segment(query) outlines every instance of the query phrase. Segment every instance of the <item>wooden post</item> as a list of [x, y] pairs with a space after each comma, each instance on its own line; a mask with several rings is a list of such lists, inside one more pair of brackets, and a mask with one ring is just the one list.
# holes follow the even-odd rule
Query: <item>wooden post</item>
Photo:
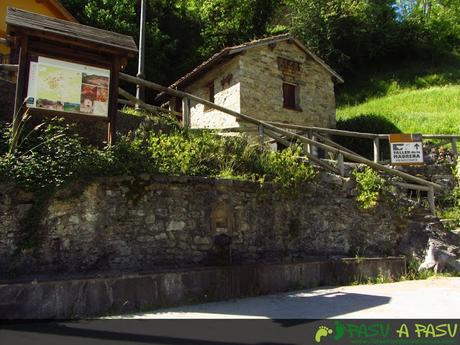
[[29, 66], [26, 66], [28, 59], [28, 39], [25, 37], [21, 37], [20, 41], [19, 62], [18, 60], [19, 66], [17, 77], [16, 88], [16, 94], [14, 106], [14, 111], [13, 116], [16, 116], [25, 99], [25, 90], [27, 75], [29, 70]]
[[188, 97], [184, 97], [183, 99], [182, 97], [182, 106], [183, 124], [184, 128], [190, 128], [191, 126], [191, 103], [189, 98]]
[[116, 57], [113, 61], [111, 69], [110, 84], [109, 112], [108, 115], [108, 127], [107, 144], [111, 145], [115, 142], [116, 132], [116, 122], [118, 110], [118, 96], [119, 74], [121, 66], [120, 58]]
[[[306, 144], [306, 149], [308, 154], [311, 154], [312, 152], [312, 148], [310, 144]], [[306, 135], [308, 139], [311, 139], [312, 137], [312, 131], [310, 130], [308, 130]]]
[[452, 153], [453, 153], [455, 163], [456, 165], [458, 157], [457, 142], [457, 138], [451, 138]]
[[375, 163], [379, 163], [380, 161], [380, 139], [381, 138], [378, 137], [374, 138], [373, 143], [374, 157], [374, 161]]
[[433, 215], [435, 215], [436, 210], [435, 208], [435, 204], [434, 189], [431, 185], [428, 192], [428, 200], [430, 209]]
[[343, 154], [339, 153], [338, 152], [337, 159], [337, 167], [339, 170], [341, 176], [345, 176], [345, 172], [344, 159]]
[[[317, 147], [313, 144], [311, 144], [310, 147], [311, 155], [315, 157], [318, 157], [318, 152]], [[314, 142], [318, 141], [317, 140], [316, 136], [312, 133], [311, 132], [311, 136], [310, 139]]]
[[258, 130], [259, 142], [260, 147], [263, 147], [264, 145], [264, 128], [263, 124], [259, 124], [258, 126]]
[[[139, 47], [138, 66], [138, 70], [137, 77], [143, 79], [144, 79], [145, 52], [145, 42], [146, 10], [146, 0], [141, 0], [140, 28], [139, 39]], [[136, 98], [137, 98], [143, 101], [145, 98], [145, 87], [137, 83], [136, 88]], [[139, 105], [136, 103], [136, 109], [139, 109]]]

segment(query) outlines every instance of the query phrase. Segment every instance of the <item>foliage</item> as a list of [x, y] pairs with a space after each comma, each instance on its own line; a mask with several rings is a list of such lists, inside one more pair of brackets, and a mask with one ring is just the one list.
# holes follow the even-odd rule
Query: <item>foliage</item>
[[[145, 58], [146, 78], [164, 84], [168, 84], [190, 70], [192, 66], [198, 63], [201, 58], [196, 51], [201, 43], [200, 32], [200, 23], [187, 8], [182, 0], [147, 0], [146, 29], [146, 47]], [[139, 34], [140, 1], [124, 0], [87, 0], [83, 6], [81, 0], [62, 0], [62, 2], [81, 23], [88, 25], [133, 36], [138, 42]], [[137, 73], [137, 59], [132, 59], [128, 65], [127, 72], [134, 75]]]
[[445, 224], [450, 230], [454, 230], [460, 228], [460, 186], [457, 184], [453, 190], [446, 196], [440, 200], [437, 201], [443, 206], [439, 212], [439, 216], [449, 221], [449, 222]]
[[194, 12], [199, 19], [202, 28], [201, 33], [203, 44], [200, 48], [203, 57], [208, 56], [226, 46], [239, 44], [248, 41], [265, 36], [269, 30], [269, 25], [281, 1], [273, 0], [196, 0], [190, 2], [189, 8]]
[[377, 172], [367, 166], [363, 171], [355, 170], [353, 174], [358, 186], [359, 193], [357, 197], [357, 201], [360, 207], [365, 210], [371, 209], [377, 206], [380, 197], [384, 189], [385, 183], [384, 179], [379, 176]]
[[385, 63], [374, 67], [367, 65], [355, 70], [353, 75], [348, 78], [346, 82], [338, 87], [337, 104], [342, 107], [351, 106], [368, 101], [373, 98], [381, 97], [403, 93], [412, 90], [423, 89], [433, 87], [449, 86], [460, 83], [460, 56], [457, 54], [450, 54], [438, 59], [435, 64], [430, 60], [426, 60], [418, 58], [413, 58], [401, 60], [390, 60]]
[[[138, 141], [128, 141], [125, 137], [115, 145], [101, 150], [89, 145], [85, 145], [82, 139], [74, 133], [71, 126], [62, 124], [59, 120], [53, 120], [43, 126], [37, 126], [34, 131], [29, 131], [20, 147], [14, 153], [1, 152], [0, 159], [0, 179], [9, 180], [28, 190], [43, 190], [60, 186], [67, 181], [74, 179], [110, 175], [134, 174], [149, 168], [145, 163], [147, 157]], [[3, 135], [8, 141], [8, 135]]]
[[460, 274], [457, 272], [448, 272], [436, 273], [432, 270], [423, 270], [419, 271], [418, 269], [421, 263], [418, 259], [412, 259], [408, 261], [406, 274], [399, 278], [400, 281], [413, 280], [425, 280], [434, 277], [455, 277]]
[[115, 145], [100, 149], [87, 144], [77, 135], [73, 133], [72, 127], [63, 124], [57, 120], [53, 120], [22, 138], [23, 144], [13, 153], [7, 153], [8, 128], [4, 127], [2, 147], [0, 154], [0, 179], [13, 182], [28, 190], [49, 190], [60, 186], [69, 181], [79, 179], [90, 179], [100, 176], [133, 175], [144, 173], [172, 175], [184, 175], [234, 178], [255, 181], [269, 181], [280, 184], [287, 188], [300, 186], [314, 177], [314, 169], [307, 163], [298, 160], [299, 150], [288, 149], [280, 153], [261, 150], [257, 146], [249, 144], [245, 138], [237, 137], [222, 137], [210, 131], [187, 131], [172, 127], [169, 133], [140, 129], [131, 135], [120, 138]]
[[287, 0], [289, 24], [290, 29], [318, 54], [325, 59], [337, 69], [342, 69], [346, 62], [350, 67], [350, 60], [357, 65], [368, 62], [379, 57], [386, 56], [396, 40], [397, 32], [396, 14], [392, 6], [393, 0], [366, 0], [362, 1], [346, 0]]
[[183, 175], [196, 175], [200, 176], [215, 175], [218, 173], [219, 148], [220, 144], [211, 133], [203, 132], [194, 133], [192, 132], [178, 132], [170, 133], [170, 135], [162, 134], [150, 136], [148, 145], [152, 160], [158, 172], [162, 174]]
[[[192, 69], [200, 62], [225, 46], [233, 45], [272, 34], [289, 31], [293, 32], [319, 55], [348, 78], [352, 78], [359, 71], [385, 64], [389, 58], [396, 62], [401, 59], [411, 59], [416, 56], [436, 61], [440, 57], [460, 47], [460, 6], [456, 0], [284, 0], [147, 0], [146, 78], [168, 85]], [[140, 1], [122, 0], [87, 0], [83, 6], [81, 0], [61, 0], [81, 23], [131, 35], [138, 40]], [[128, 66], [128, 73], [135, 74], [137, 63], [134, 58]]]
[[264, 153], [261, 157], [261, 165], [265, 175], [265, 179], [282, 185], [294, 191], [307, 181], [309, 181], [314, 178], [316, 174], [312, 166], [306, 164], [298, 158], [303, 155], [301, 146], [291, 146], [279, 153], [271, 151]]

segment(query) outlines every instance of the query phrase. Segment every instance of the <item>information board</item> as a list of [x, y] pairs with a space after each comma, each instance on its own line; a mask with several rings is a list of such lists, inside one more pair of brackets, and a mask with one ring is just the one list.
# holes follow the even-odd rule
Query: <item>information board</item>
[[65, 112], [78, 113], [88, 115], [108, 117], [109, 105], [109, 100], [110, 70], [43, 57], [39, 57], [37, 62], [31, 62], [29, 70], [28, 97], [27, 106], [31, 107]]

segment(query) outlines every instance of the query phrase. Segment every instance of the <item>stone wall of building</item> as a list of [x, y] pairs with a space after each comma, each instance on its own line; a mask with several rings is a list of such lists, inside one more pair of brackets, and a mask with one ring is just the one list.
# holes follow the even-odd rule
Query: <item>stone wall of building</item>
[[[294, 44], [287, 41], [282, 41], [273, 46], [265, 45], [249, 49], [243, 53], [235, 56], [229, 61], [219, 66], [215, 67], [204, 76], [187, 87], [185, 91], [209, 101], [209, 85], [213, 83], [215, 94], [215, 103], [238, 112], [252, 116], [262, 120], [285, 122], [294, 124], [327, 127], [335, 127], [336, 119], [336, 111], [334, 87], [334, 83], [329, 72]], [[192, 127], [199, 128], [218, 128], [239, 127], [242, 125], [234, 117], [215, 110], [207, 109], [202, 104], [192, 104], [191, 117]], [[298, 109], [292, 110], [283, 107], [283, 82], [297, 85]]]
[[0, 188], [0, 279], [16, 275], [29, 275], [110, 271], [153, 271], [161, 268], [260, 262], [288, 262], [318, 257], [392, 255], [401, 254], [401, 245], [414, 233], [425, 248], [421, 236], [427, 218], [413, 222], [409, 219], [400, 217], [396, 211], [383, 201], [372, 211], [361, 211], [356, 204], [356, 186], [352, 181], [323, 173], [303, 191], [294, 196], [270, 186], [262, 187], [252, 183], [202, 178], [147, 176], [98, 179], [90, 183], [74, 183], [48, 197], [39, 197], [2, 184]]
[[[240, 79], [239, 58], [238, 57], [217, 67], [202, 78], [188, 87], [186, 91], [206, 100], [209, 100], [209, 89], [211, 82], [214, 86], [215, 98], [214, 103], [235, 111], [240, 112]], [[191, 116], [191, 124], [192, 128], [224, 128], [239, 127], [237, 119], [234, 117], [212, 109], [207, 109], [204, 105], [200, 104], [192, 103]]]
[[[241, 112], [265, 120], [291, 123], [292, 124], [326, 127], [335, 127], [336, 106], [335, 101], [334, 85], [330, 73], [294, 44], [287, 41], [277, 43], [274, 47], [265, 45], [247, 50], [240, 58], [241, 80]], [[283, 81], [298, 85], [299, 109], [295, 110], [283, 108]], [[292, 66], [283, 66], [283, 61], [294, 64]]]

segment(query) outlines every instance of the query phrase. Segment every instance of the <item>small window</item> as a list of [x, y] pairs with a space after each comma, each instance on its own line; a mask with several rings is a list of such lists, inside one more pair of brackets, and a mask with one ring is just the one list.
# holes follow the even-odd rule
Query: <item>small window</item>
[[289, 109], [299, 110], [300, 109], [298, 99], [299, 99], [298, 94], [298, 86], [293, 84], [285, 83], [283, 83], [283, 107]]
[[[212, 81], [207, 87], [208, 96], [208, 100], [213, 103], [214, 103], [215, 99], [215, 94], [214, 81]], [[212, 108], [208, 106], [205, 106], [205, 110], [212, 110]]]

